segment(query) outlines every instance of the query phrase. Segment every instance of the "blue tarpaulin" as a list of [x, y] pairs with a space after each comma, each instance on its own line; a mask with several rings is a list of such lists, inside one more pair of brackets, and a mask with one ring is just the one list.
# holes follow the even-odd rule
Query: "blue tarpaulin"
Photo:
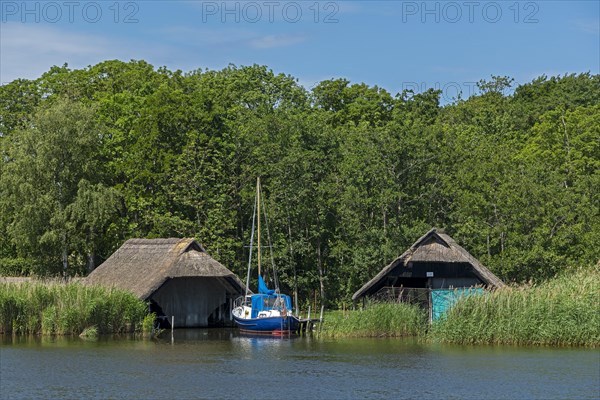
[[432, 318], [434, 321], [442, 318], [449, 309], [462, 297], [477, 294], [483, 294], [484, 292], [483, 288], [458, 288], [449, 290], [441, 289], [431, 290], [432, 308]]
[[266, 311], [274, 309], [281, 310], [286, 309], [292, 311], [292, 305], [291, 298], [287, 295], [282, 294], [276, 295], [256, 294], [251, 296], [251, 301], [252, 311], [251, 318], [257, 318], [259, 311]]
[[275, 294], [275, 290], [268, 289], [262, 277], [259, 274], [258, 279], [258, 289], [259, 293], [264, 294], [271, 295]]

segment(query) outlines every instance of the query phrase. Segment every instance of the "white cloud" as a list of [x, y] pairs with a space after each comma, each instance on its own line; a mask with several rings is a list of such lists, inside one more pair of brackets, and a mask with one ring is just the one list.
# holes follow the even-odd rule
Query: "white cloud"
[[307, 37], [303, 34], [263, 34], [257, 31], [242, 28], [230, 29], [205, 28], [201, 29], [180, 26], [178, 27], [170, 27], [162, 29], [161, 32], [170, 40], [176, 43], [186, 43], [193, 46], [206, 48], [228, 46], [243, 48], [262, 49], [267, 49], [292, 46], [305, 41]]
[[590, 19], [586, 20], [578, 20], [574, 21], [575, 26], [581, 31], [587, 33], [596, 35], [600, 35], [600, 20], [598, 19]]
[[286, 47], [294, 45], [305, 41], [306, 40], [305, 36], [301, 35], [268, 35], [253, 39], [249, 41], [250, 45], [255, 48], [260, 49], [267, 49], [279, 47]]
[[68, 64], [70, 68], [83, 68], [109, 59], [119, 59], [127, 61], [133, 59], [144, 59], [150, 62], [157, 61], [159, 65], [167, 59], [170, 50], [163, 45], [146, 46], [142, 43], [121, 38], [117, 39], [110, 36], [89, 34], [58, 27], [41, 24], [28, 24], [8, 22], [0, 24], [0, 84], [7, 83], [19, 78], [28, 79], [37, 79], [53, 65]]
[[101, 58], [109, 43], [104, 39], [82, 34], [72, 34], [49, 26], [8, 22], [0, 25], [1, 32], [0, 39], [0, 83], [6, 83], [18, 78], [34, 79], [38, 77], [53, 65], [61, 65], [66, 62], [76, 64], [84, 63], [88, 59]]
[[70, 68], [83, 68], [106, 60], [117, 59], [127, 61], [133, 59], [143, 59], [156, 66], [166, 65], [170, 68], [194, 69], [200, 67], [213, 67], [235, 61], [230, 53], [242, 50], [271, 49], [292, 46], [305, 41], [306, 37], [301, 34], [267, 34], [243, 28], [235, 29], [200, 29], [181, 26], [174, 26], [161, 30], [162, 44], [151, 39], [157, 31], [133, 38], [116, 37], [103, 33], [82, 33], [70, 27], [42, 24], [25, 24], [17, 22], [0, 23], [0, 84], [7, 83], [19, 78], [28, 79], [37, 79], [53, 65], [68, 64]]
[[257, 36], [256, 32], [244, 29], [212, 29], [206, 28], [200, 29], [183, 26], [171, 26], [160, 30], [165, 36], [165, 37], [177, 44], [184, 43], [188, 45], [192, 45], [204, 47], [230, 45], [247, 44], [249, 40], [255, 39]]

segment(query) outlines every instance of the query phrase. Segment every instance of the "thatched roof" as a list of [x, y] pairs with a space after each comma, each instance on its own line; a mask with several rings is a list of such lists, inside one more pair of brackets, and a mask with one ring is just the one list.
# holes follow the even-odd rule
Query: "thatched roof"
[[412, 262], [431, 262], [454, 263], [468, 263], [473, 267], [473, 271], [487, 286], [494, 287], [501, 287], [506, 285], [502, 281], [484, 266], [466, 250], [455, 242], [451, 237], [444, 233], [440, 232], [433, 228], [415, 242], [410, 248], [384, 268], [372, 279], [364, 285], [353, 295], [352, 299], [356, 300], [362, 296], [372, 287], [378, 283], [383, 279], [395, 268], [401, 264], [405, 266]]
[[168, 239], [131, 239], [127, 241], [112, 255], [86, 278], [87, 283], [121, 288], [132, 292], [141, 299], [147, 299], [169, 279], [185, 277], [211, 277], [222, 278], [227, 281], [228, 287], [234, 291], [242, 293], [244, 285], [234, 273], [209, 256], [198, 242], [190, 238], [183, 239], [172, 238]]

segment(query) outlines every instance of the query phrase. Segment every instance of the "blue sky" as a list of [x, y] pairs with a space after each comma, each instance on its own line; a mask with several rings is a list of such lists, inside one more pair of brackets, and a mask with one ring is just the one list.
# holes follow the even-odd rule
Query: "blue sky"
[[144, 59], [157, 67], [164, 66], [172, 70], [221, 69], [232, 63], [238, 65], [260, 64], [295, 77], [308, 89], [323, 79], [343, 77], [353, 82], [380, 86], [395, 94], [403, 89], [425, 90], [432, 87], [442, 89], [446, 101], [461, 91], [466, 95], [473, 91], [474, 82], [495, 75], [508, 75], [518, 83], [525, 83], [542, 74], [551, 75], [585, 72], [600, 73], [600, 2], [596, 1], [227, 1], [68, 1], [18, 1], [0, 0], [0, 83], [6, 83], [18, 78], [36, 78], [52, 66], [67, 63], [73, 68], [81, 68], [109, 59]]

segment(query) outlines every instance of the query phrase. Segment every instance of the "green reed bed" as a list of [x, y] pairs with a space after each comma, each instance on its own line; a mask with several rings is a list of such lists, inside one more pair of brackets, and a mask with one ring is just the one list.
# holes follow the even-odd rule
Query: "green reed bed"
[[431, 331], [431, 339], [438, 341], [465, 344], [515, 344], [600, 346], [600, 272], [589, 270], [559, 277], [539, 285], [514, 288], [506, 288], [480, 296], [472, 296], [459, 300], [442, 320], [434, 324]]
[[0, 333], [59, 335], [78, 335], [85, 331], [99, 334], [141, 331], [143, 321], [147, 313], [146, 305], [131, 294], [120, 290], [89, 286], [78, 283], [36, 282], [24, 283], [0, 283]]
[[331, 311], [326, 313], [319, 336], [332, 338], [341, 337], [390, 337], [413, 336], [425, 332], [427, 321], [427, 312], [415, 305], [401, 304], [372, 303], [361, 310], [345, 311]]

